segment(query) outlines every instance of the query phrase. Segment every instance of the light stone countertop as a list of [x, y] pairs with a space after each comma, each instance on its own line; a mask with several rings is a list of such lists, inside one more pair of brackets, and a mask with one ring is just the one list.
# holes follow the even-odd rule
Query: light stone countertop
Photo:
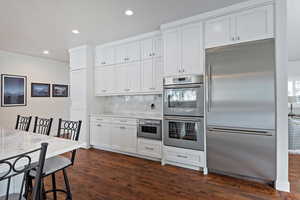
[[95, 113], [97, 114], [92, 114], [89, 116], [94, 117], [103, 117], [120, 118], [138, 119], [145, 119], [162, 120], [163, 118], [164, 117], [160, 114], [152, 113], [119, 113], [121, 114], [113, 113]]
[[53, 157], [62, 154], [82, 147], [83, 144], [79, 142], [56, 137], [43, 135], [34, 133], [14, 130], [11, 130], [0, 128], [0, 160], [7, 158], [36, 149], [41, 147], [41, 143], [48, 143], [48, 147], [46, 157], [47, 158]]

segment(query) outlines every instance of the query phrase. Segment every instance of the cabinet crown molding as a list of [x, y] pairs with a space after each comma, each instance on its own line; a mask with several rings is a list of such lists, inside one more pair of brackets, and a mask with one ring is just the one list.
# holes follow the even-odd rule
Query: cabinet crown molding
[[96, 48], [101, 48], [109, 46], [114, 46], [128, 43], [137, 41], [142, 40], [153, 37], [158, 36], [162, 35], [161, 34], [161, 31], [159, 30], [155, 31], [152, 32], [146, 33], [131, 37], [124, 39], [111, 42], [102, 44], [96, 46]]
[[225, 15], [232, 14], [236, 12], [239, 12], [244, 10], [262, 6], [267, 5], [274, 4], [275, 2], [274, 1], [276, 0], [249, 0], [251, 1], [241, 2], [243, 3], [234, 4], [230, 6], [215, 10], [207, 12], [201, 13], [201, 14], [186, 18], [175, 21], [169, 23], [163, 24], [160, 26], [160, 30], [163, 31], [173, 28], [191, 23], [208, 20], [208, 19], [218, 17]]

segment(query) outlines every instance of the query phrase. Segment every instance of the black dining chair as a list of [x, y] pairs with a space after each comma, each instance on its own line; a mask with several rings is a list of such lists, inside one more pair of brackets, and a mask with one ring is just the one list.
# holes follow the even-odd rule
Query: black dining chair
[[46, 118], [40, 118], [36, 116], [35, 119], [33, 132], [36, 133], [45, 135], [49, 136], [50, 135], [53, 119], [53, 118], [48, 119]]
[[[5, 195], [0, 197], [0, 200], [24, 200], [28, 197], [23, 193], [27, 194], [25, 190], [27, 189], [24, 186], [27, 181], [28, 176], [27, 176], [32, 169], [36, 169], [35, 182], [33, 189], [32, 196], [31, 200], [42, 200], [42, 195], [41, 191], [42, 185], [41, 185], [43, 166], [44, 168], [45, 159], [48, 143], [42, 143], [40, 148], [24, 153], [11, 157], [6, 159], [0, 160], [1, 171], [0, 176], [0, 185], [6, 186]], [[23, 175], [22, 180], [20, 187], [20, 191], [18, 188], [17, 194], [15, 191], [11, 191], [12, 183], [13, 178], [20, 177], [20, 175]], [[39, 160], [33, 164], [32, 161], [34, 156], [38, 156]]]
[[17, 119], [15, 129], [17, 130], [26, 131], [28, 132], [29, 130], [32, 117], [31, 116], [27, 117], [25, 116], [17, 115]]
[[[72, 196], [71, 192], [70, 185], [67, 174], [66, 168], [72, 166], [74, 163], [76, 154], [76, 150], [71, 151], [71, 157], [69, 158], [62, 156], [57, 156], [47, 159], [45, 162], [43, 174], [43, 178], [48, 176], [51, 175], [52, 177], [52, 189], [47, 191], [46, 190], [44, 196], [47, 193], [53, 192], [53, 200], [57, 200], [57, 192], [62, 192], [66, 194], [68, 200], [72, 200]], [[71, 140], [78, 141], [81, 127], [82, 121], [71, 121], [67, 120], [59, 119], [58, 130], [57, 137], [59, 137]], [[56, 188], [56, 179], [55, 174], [60, 171], [64, 172], [63, 173], [66, 190]], [[31, 178], [34, 178], [34, 173], [30, 173]]]

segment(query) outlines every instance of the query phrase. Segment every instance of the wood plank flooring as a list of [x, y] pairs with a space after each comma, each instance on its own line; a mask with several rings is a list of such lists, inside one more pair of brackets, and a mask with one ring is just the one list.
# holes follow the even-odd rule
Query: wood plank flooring
[[[272, 199], [281, 200], [300, 200], [300, 155], [290, 155], [290, 171], [291, 193], [278, 192], [269, 186], [262, 184], [214, 174], [210, 174], [206, 176], [199, 172], [191, 170], [170, 166], [161, 166], [159, 162], [150, 161], [119, 154], [97, 150], [80, 150], [77, 155], [77, 159], [74, 166], [68, 170], [74, 200], [239, 200], [268, 200]], [[59, 187], [63, 187], [62, 183], [62, 174], [57, 174]], [[46, 179], [46, 188], [51, 187], [50, 179]], [[59, 194], [59, 199], [65, 199], [63, 194]], [[48, 194], [47, 199], [52, 199], [52, 195]]]

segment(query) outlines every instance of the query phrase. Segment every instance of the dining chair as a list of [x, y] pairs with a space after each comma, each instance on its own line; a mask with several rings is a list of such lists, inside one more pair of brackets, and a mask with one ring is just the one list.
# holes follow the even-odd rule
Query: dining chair
[[[47, 159], [45, 162], [43, 173], [43, 178], [44, 178], [51, 175], [52, 181], [52, 189], [44, 192], [44, 196], [47, 193], [53, 193], [53, 200], [57, 200], [57, 192], [62, 192], [66, 194], [68, 200], [72, 200], [72, 196], [69, 182], [66, 169], [74, 164], [76, 154], [76, 150], [71, 151], [71, 157], [69, 158], [62, 156], [57, 156]], [[71, 140], [78, 141], [82, 122], [81, 120], [77, 121], [71, 121], [67, 120], [59, 119], [58, 130], [57, 137], [59, 137]], [[60, 171], [62, 171], [64, 178], [64, 179], [66, 190], [56, 188], [56, 173]], [[31, 178], [34, 178], [34, 173], [30, 173]]]
[[17, 115], [17, 120], [15, 128], [17, 130], [26, 131], [28, 132], [29, 130], [32, 117], [31, 116], [27, 117], [25, 116]]
[[50, 134], [51, 129], [53, 120], [53, 118], [48, 119], [46, 118], [40, 118], [36, 116], [35, 119], [33, 132], [36, 133], [45, 135], [49, 136]]
[[[27, 176], [32, 169], [36, 169], [35, 183], [33, 187], [32, 200], [41, 200], [42, 198], [41, 188], [42, 173], [45, 161], [45, 159], [48, 143], [42, 143], [40, 148], [24, 153], [7, 158], [0, 161], [1, 170], [0, 177], [0, 185], [6, 188], [4, 196], [0, 196], [0, 200], [23, 200], [27, 199], [24, 194], [24, 186], [27, 181], [28, 176]], [[14, 185], [12, 183], [14, 179], [19, 177], [23, 174], [22, 180], [20, 186], [20, 190], [18, 187], [17, 192], [11, 190]], [[32, 161], [35, 156], [39, 158], [38, 162], [33, 164]]]

